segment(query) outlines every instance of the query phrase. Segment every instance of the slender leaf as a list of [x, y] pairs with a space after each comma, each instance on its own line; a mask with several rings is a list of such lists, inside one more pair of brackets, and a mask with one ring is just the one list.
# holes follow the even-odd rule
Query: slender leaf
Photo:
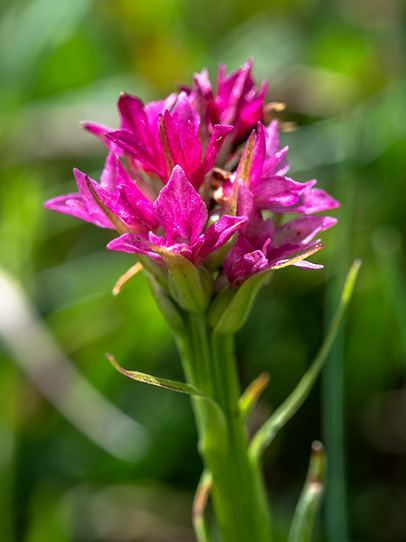
[[274, 438], [278, 432], [297, 411], [303, 403], [309, 394], [323, 366], [324, 362], [336, 336], [340, 323], [350, 300], [361, 263], [357, 258], [352, 265], [348, 273], [341, 296], [340, 302], [325, 339], [312, 363], [294, 390], [282, 404], [268, 419], [258, 431], [251, 442], [250, 449], [250, 453], [255, 459], [259, 458], [264, 450]]
[[323, 445], [318, 441], [312, 442], [312, 450], [307, 477], [305, 484], [298, 502], [288, 538], [288, 542], [314, 542], [316, 538], [316, 530], [318, 515], [320, 508], [324, 491], [325, 481], [325, 467], [326, 459]]
[[153, 376], [137, 371], [130, 371], [125, 369], [120, 366], [113, 355], [107, 352], [106, 357], [110, 362], [121, 374], [139, 382], [145, 383], [178, 392], [200, 397], [211, 401], [211, 399], [204, 394], [201, 390], [191, 384], [181, 382]]

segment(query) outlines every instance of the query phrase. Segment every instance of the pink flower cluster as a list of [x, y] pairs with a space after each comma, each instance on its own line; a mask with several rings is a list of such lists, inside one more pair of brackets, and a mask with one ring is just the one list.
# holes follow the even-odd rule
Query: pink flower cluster
[[[185, 88], [163, 100], [144, 105], [140, 99], [123, 93], [118, 102], [120, 129], [114, 130], [96, 123], [85, 123], [85, 128], [103, 141], [109, 152], [99, 183], [79, 171], [74, 171], [79, 193], [63, 195], [47, 201], [45, 207], [94, 223], [101, 227], [116, 229], [121, 235], [108, 244], [109, 249], [144, 255], [164, 265], [162, 252], [182, 255], [197, 267], [205, 264], [212, 253], [227, 245], [216, 260], [222, 281], [236, 287], [249, 277], [261, 271], [289, 265], [311, 268], [321, 267], [304, 259], [322, 247], [316, 235], [336, 223], [336, 219], [315, 214], [337, 207], [339, 203], [322, 190], [314, 188], [315, 179], [302, 184], [288, 177], [287, 147], [280, 149], [277, 120], [266, 125], [264, 117], [266, 84], [259, 91], [251, 75], [252, 61], [248, 61], [244, 66], [227, 76], [223, 65], [219, 69], [217, 91], [213, 89], [206, 70], [194, 76], [192, 88]], [[283, 215], [294, 215], [290, 221], [281, 220]]]

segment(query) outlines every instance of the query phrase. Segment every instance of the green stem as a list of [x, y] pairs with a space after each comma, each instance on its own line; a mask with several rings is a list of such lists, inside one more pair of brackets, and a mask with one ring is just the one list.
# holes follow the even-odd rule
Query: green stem
[[271, 542], [270, 520], [263, 479], [257, 462], [252, 461], [248, 453], [248, 441], [245, 433], [244, 422], [239, 406], [240, 390], [234, 352], [234, 336], [212, 333], [204, 318], [196, 315], [187, 314], [186, 318], [188, 334], [178, 339], [186, 376], [190, 383], [196, 386], [217, 403], [225, 416], [219, 420], [219, 414], [209, 402], [193, 397], [193, 402], [199, 434], [199, 449], [206, 467], [212, 473], [212, 499], [215, 512], [223, 542]]

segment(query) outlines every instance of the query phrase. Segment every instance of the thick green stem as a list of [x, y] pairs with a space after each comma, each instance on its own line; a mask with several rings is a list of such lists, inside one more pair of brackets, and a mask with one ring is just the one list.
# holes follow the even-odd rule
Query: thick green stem
[[187, 314], [188, 335], [178, 340], [187, 378], [218, 404], [224, 416], [209, 402], [198, 398], [193, 399], [199, 435], [199, 449], [206, 467], [211, 471], [213, 480], [212, 500], [223, 542], [271, 542], [270, 519], [262, 475], [256, 462], [252, 461], [248, 453], [248, 443], [239, 406], [240, 390], [234, 352], [234, 336], [212, 333], [203, 317]]

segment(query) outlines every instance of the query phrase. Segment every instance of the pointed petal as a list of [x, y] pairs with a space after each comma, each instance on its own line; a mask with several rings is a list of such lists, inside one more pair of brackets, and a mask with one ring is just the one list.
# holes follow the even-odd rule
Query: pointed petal
[[191, 181], [194, 187], [198, 189], [203, 181], [205, 175], [215, 164], [217, 156], [224, 142], [224, 139], [235, 129], [231, 126], [221, 125], [214, 125], [213, 132], [209, 144], [202, 163], [198, 170], [192, 175]]
[[145, 105], [144, 109], [146, 113], [149, 125], [152, 133], [157, 133], [158, 129], [159, 115], [164, 113], [166, 110], [170, 111], [172, 107], [176, 101], [177, 97], [177, 93], [171, 93], [166, 99], [158, 101], [151, 102]]
[[306, 188], [300, 196], [297, 202], [291, 207], [286, 208], [284, 212], [304, 213], [306, 215], [328, 210], [339, 207], [340, 203], [322, 189], [310, 189], [315, 183], [315, 181], [309, 181], [305, 184]]
[[190, 102], [185, 92], [181, 92], [179, 95], [175, 105], [173, 108], [171, 115], [174, 121], [179, 127], [179, 137], [182, 146], [184, 139], [184, 135], [186, 127], [190, 122], [192, 126], [194, 131], [194, 132], [198, 132], [200, 124], [200, 118], [197, 112]]
[[[104, 227], [111, 227], [112, 223], [106, 216], [94, 198], [89, 188], [89, 182], [99, 187], [98, 183], [89, 177], [79, 170], [75, 169], [73, 171], [78, 187], [79, 191], [81, 195], [86, 209], [90, 217], [90, 221], [96, 223], [104, 224]], [[110, 223], [110, 226], [106, 225]]]
[[304, 191], [305, 185], [284, 176], [277, 176], [268, 178], [263, 177], [251, 188], [257, 200], [257, 207], [260, 209], [267, 209], [275, 212], [284, 213], [287, 207], [293, 209], [293, 205], [297, 203], [299, 199], [299, 195]]
[[120, 160], [117, 154], [111, 151], [110, 151], [107, 157], [104, 168], [101, 174], [100, 179], [100, 186], [109, 192], [114, 193], [116, 189], [117, 185], [117, 175], [118, 165], [120, 164]]
[[117, 144], [120, 148], [133, 156], [149, 169], [159, 175], [163, 175], [160, 162], [155, 159], [154, 152], [155, 148], [152, 149], [137, 137], [137, 135], [127, 130], [117, 130], [106, 134], [107, 138]]
[[286, 174], [289, 169], [289, 166], [287, 162], [286, 155], [289, 147], [285, 145], [285, 147], [277, 152], [271, 156], [265, 159], [263, 166], [262, 173], [263, 177], [278, 176], [282, 176]]
[[90, 215], [84, 203], [82, 196], [76, 193], [77, 194], [66, 194], [49, 200], [44, 203], [45, 208], [59, 212], [63, 214], [69, 215], [94, 224], [97, 226], [106, 228], [115, 229], [104, 214], [100, 215]]
[[236, 173], [237, 177], [244, 179], [248, 187], [250, 188], [255, 185], [256, 181], [260, 178], [265, 157], [265, 129], [260, 121], [257, 125], [257, 131], [252, 133], [246, 144]]
[[240, 282], [255, 273], [267, 268], [268, 264], [268, 260], [267, 259], [261, 250], [254, 250], [254, 248], [242, 235], [238, 235], [236, 242], [224, 261], [224, 269], [231, 283]]
[[[145, 134], [143, 133], [147, 126], [147, 118], [144, 109], [144, 105], [141, 99], [126, 93], [122, 93], [117, 103], [121, 118], [121, 129], [128, 130], [133, 132], [141, 136], [141, 139], [145, 140]], [[143, 138], [141, 134], [144, 134]]]
[[247, 218], [239, 216], [231, 216], [225, 215], [207, 229], [204, 235], [205, 239], [203, 250], [208, 254], [222, 247], [234, 234], [237, 231], [247, 222]]
[[165, 231], [166, 237], [166, 247], [177, 243], [184, 243], [191, 245], [198, 239], [204, 228], [208, 217], [208, 211], [202, 199], [188, 180], [180, 166], [175, 166], [168, 182], [162, 189], [157, 199], [154, 204], [155, 214]]
[[85, 121], [80, 124], [85, 130], [97, 136], [105, 145], [109, 150], [114, 152], [118, 154], [123, 154], [122, 149], [118, 146], [105, 135], [113, 130], [111, 128], [101, 124], [90, 121]]
[[108, 243], [107, 248], [111, 250], [120, 251], [128, 253], [133, 253], [146, 255], [156, 260], [161, 261], [160, 257], [154, 250], [154, 245], [149, 239], [148, 235], [142, 234], [136, 234], [126, 233]]
[[331, 217], [319, 216], [304, 216], [293, 220], [277, 228], [274, 233], [273, 242], [274, 249], [287, 244], [300, 245], [306, 245], [320, 232], [336, 224], [337, 219]]

